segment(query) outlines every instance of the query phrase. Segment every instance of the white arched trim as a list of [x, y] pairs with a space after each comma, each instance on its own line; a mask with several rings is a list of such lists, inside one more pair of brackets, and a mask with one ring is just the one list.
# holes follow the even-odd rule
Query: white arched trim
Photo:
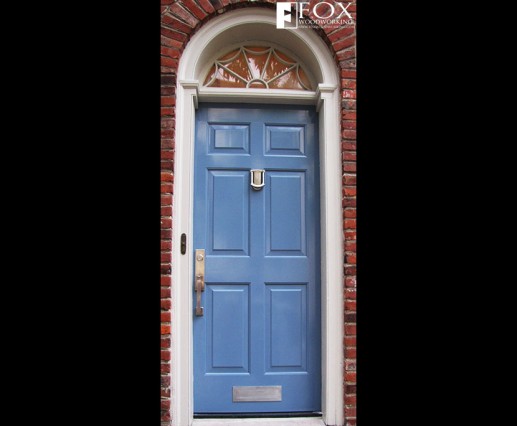
[[[179, 64], [176, 103], [175, 183], [173, 207], [172, 290], [172, 399], [171, 412], [175, 426], [206, 424], [216, 425], [216, 420], [193, 420], [193, 389], [192, 288], [193, 276], [192, 263], [193, 166], [195, 111], [199, 101], [262, 103], [307, 104], [317, 105], [319, 117], [321, 220], [321, 288], [322, 310], [322, 419], [304, 419], [303, 423], [308, 425], [343, 425], [343, 327], [343, 261], [341, 187], [342, 165], [341, 166], [339, 75], [335, 64], [327, 47], [313, 31], [306, 29], [276, 29], [275, 12], [258, 8], [246, 8], [226, 13], [210, 21], [193, 36], [183, 53]], [[231, 45], [246, 41], [253, 41], [275, 44], [294, 53], [317, 84], [317, 91], [305, 91], [262, 89], [202, 88], [203, 73], [219, 52]], [[269, 419], [264, 423], [256, 419], [253, 423], [287, 425], [293, 421], [287, 419]], [[187, 235], [187, 254], [180, 254], [180, 237], [183, 232]]]

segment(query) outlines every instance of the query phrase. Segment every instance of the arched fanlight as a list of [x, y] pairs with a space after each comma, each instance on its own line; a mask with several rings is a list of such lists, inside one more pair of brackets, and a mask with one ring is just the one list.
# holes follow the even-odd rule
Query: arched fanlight
[[285, 54], [272, 47], [252, 46], [242, 46], [218, 58], [212, 66], [205, 80], [204, 85], [210, 87], [253, 88], [307, 90], [312, 90], [311, 84], [305, 72], [298, 62]]

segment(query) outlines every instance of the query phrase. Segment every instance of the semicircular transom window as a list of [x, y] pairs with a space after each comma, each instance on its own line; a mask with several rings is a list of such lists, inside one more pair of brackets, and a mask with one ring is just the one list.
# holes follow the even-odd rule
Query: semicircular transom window
[[311, 85], [306, 73], [297, 61], [272, 47], [254, 46], [243, 46], [218, 58], [212, 66], [203, 85], [210, 87], [279, 89], [302, 90], [312, 90]]

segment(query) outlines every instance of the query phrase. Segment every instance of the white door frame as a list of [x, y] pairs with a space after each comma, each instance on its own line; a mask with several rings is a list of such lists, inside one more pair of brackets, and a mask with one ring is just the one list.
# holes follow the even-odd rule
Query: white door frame
[[[342, 165], [341, 160], [339, 78], [337, 68], [327, 47], [315, 33], [309, 29], [277, 30], [275, 14], [271, 11], [259, 8], [246, 8], [225, 13], [204, 25], [192, 38], [184, 50], [179, 64], [176, 100], [176, 123], [174, 175], [172, 274], [172, 358], [171, 362], [172, 388], [171, 412], [175, 426], [191, 426], [200, 422], [193, 419], [193, 344], [192, 331], [193, 309], [192, 293], [193, 189], [194, 139], [195, 111], [199, 101], [310, 104], [316, 105], [319, 117], [321, 224], [322, 378], [322, 419], [325, 425], [344, 425], [343, 380], [343, 240], [341, 191]], [[211, 60], [226, 47], [249, 40], [275, 44], [295, 54], [318, 87], [315, 92], [265, 89], [227, 89], [202, 87], [203, 72]], [[180, 254], [180, 235], [187, 234], [187, 254]], [[277, 31], [282, 31], [280, 43]]]

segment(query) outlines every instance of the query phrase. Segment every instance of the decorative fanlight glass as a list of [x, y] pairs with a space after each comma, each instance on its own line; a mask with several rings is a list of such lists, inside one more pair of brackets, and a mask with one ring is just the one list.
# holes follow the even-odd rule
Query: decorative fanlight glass
[[250, 46], [243, 46], [218, 58], [212, 66], [204, 83], [208, 87], [255, 88], [302, 90], [311, 90], [311, 84], [305, 72], [297, 61], [272, 47]]

